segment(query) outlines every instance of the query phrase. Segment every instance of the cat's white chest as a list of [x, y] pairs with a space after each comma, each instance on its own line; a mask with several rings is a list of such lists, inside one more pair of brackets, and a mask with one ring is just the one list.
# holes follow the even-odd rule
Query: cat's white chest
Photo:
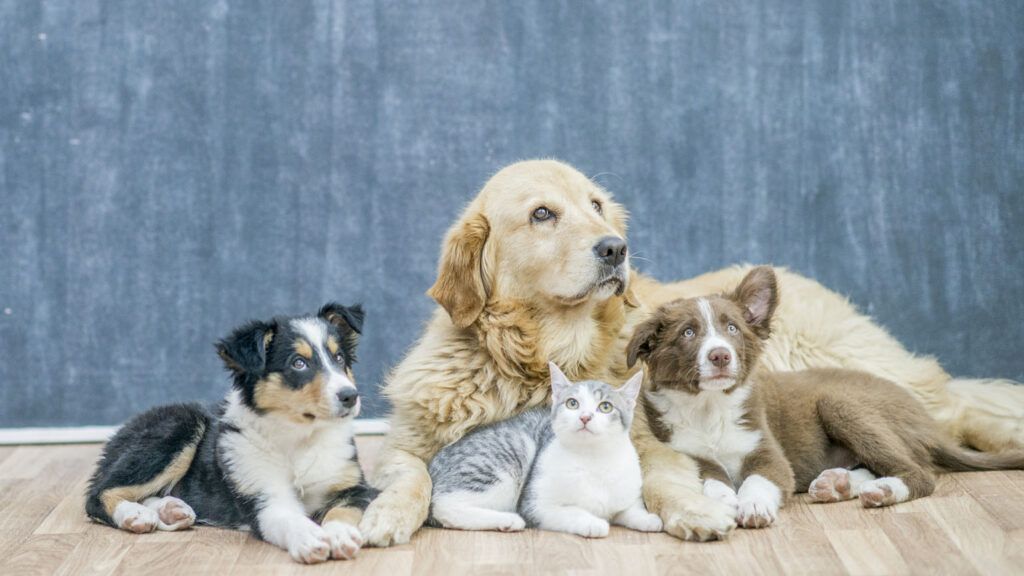
[[703, 391], [697, 395], [671, 390], [648, 393], [648, 398], [662, 415], [662, 420], [671, 430], [670, 445], [678, 451], [715, 462], [724, 468], [734, 482], [738, 481], [744, 458], [759, 445], [762, 435], [760, 431], [747, 429], [742, 426], [746, 409], [745, 405], [750, 393], [750, 387], [743, 387], [728, 394], [718, 391]]
[[583, 455], [564, 449], [556, 443], [549, 447], [541, 456], [540, 467], [540, 484], [538, 492], [545, 500], [549, 499], [562, 505], [578, 506], [600, 517], [608, 519], [635, 503], [641, 494], [641, 477], [638, 456], [627, 438], [622, 446], [609, 447], [600, 454]]

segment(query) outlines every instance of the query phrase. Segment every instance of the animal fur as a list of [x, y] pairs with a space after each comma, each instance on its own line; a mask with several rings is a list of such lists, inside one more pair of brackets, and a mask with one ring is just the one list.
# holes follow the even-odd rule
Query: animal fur
[[888, 505], [932, 494], [935, 471], [1019, 468], [1024, 466], [1024, 451], [996, 454], [977, 453], [959, 447], [906, 391], [885, 380], [863, 372], [840, 369], [811, 369], [794, 372], [773, 372], [757, 365], [764, 343], [770, 336], [771, 317], [778, 303], [778, 287], [771, 267], [754, 268], [731, 294], [677, 300], [664, 305], [638, 327], [627, 349], [627, 363], [643, 360], [649, 372], [645, 406], [653, 429], [660, 440], [699, 461], [705, 494], [737, 507], [737, 523], [748, 528], [770, 526], [785, 498], [794, 491], [810, 491], [815, 501], [828, 502], [859, 497], [865, 506]]
[[[359, 527], [370, 544], [381, 546], [407, 542], [427, 517], [431, 487], [426, 463], [440, 448], [479, 426], [511, 416], [547, 401], [547, 358], [562, 366], [571, 378], [623, 382], [632, 373], [626, 368], [624, 349], [635, 325], [661, 304], [674, 299], [734, 290], [749, 267], [736, 267], [665, 285], [631, 272], [622, 290], [596, 289], [577, 301], [566, 300], [588, 286], [595, 239], [611, 234], [626, 238], [626, 212], [606, 192], [570, 166], [551, 160], [514, 163], [491, 178], [445, 235], [437, 281], [428, 293], [440, 304], [420, 338], [388, 378], [383, 389], [392, 404], [391, 428], [371, 480], [385, 491], [369, 508]], [[774, 335], [762, 354], [762, 365], [777, 370], [834, 367], [856, 368], [897, 383], [918, 398], [949, 433], [982, 450], [1024, 444], [1024, 388], [978, 381], [953, 381], [934, 359], [915, 356], [843, 298], [811, 280], [781, 269], [775, 270], [784, 298], [779, 304]], [[644, 474], [644, 496], [648, 509], [661, 515], [668, 532], [681, 538], [706, 539], [724, 536], [735, 526], [729, 508], [702, 496], [697, 466], [687, 457], [657, 441], [646, 426], [643, 411], [638, 411], [633, 433]], [[531, 213], [548, 202], [565, 213], [547, 228], [531, 225]], [[600, 218], [590, 202], [600, 202]]]

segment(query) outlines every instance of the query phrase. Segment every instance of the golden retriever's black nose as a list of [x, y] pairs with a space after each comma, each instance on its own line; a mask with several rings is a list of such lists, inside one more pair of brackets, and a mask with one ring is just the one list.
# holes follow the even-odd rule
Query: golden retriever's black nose
[[627, 245], [624, 239], [614, 236], [607, 236], [600, 239], [593, 249], [596, 256], [603, 262], [611, 266], [616, 266], [624, 262], [627, 251]]
[[355, 405], [355, 404], [358, 399], [358, 393], [356, 389], [352, 388], [344, 388], [339, 391], [337, 395], [341, 404], [344, 408], [350, 408]]

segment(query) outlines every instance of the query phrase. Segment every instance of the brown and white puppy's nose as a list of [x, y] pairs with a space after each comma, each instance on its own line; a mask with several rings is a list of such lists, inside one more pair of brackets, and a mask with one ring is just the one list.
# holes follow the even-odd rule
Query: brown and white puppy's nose
[[592, 414], [586, 413], [588, 414], [583, 414], [579, 416], [580, 421], [582, 422], [584, 426], [586, 426], [592, 418]]
[[625, 261], [627, 250], [627, 245], [625, 240], [616, 236], [607, 236], [600, 239], [595, 245], [593, 249], [595, 254], [599, 260], [610, 266], [617, 266]]
[[725, 368], [730, 364], [731, 358], [730, 352], [725, 347], [718, 347], [711, 350], [708, 355], [708, 360], [715, 366], [719, 368]]
[[352, 408], [358, 400], [359, 395], [357, 389], [349, 387], [344, 387], [336, 394], [343, 408]]

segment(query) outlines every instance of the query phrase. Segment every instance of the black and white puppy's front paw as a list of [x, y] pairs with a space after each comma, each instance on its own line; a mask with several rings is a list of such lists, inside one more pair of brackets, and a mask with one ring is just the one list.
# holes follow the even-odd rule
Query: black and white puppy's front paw
[[305, 522], [297, 522], [289, 527], [287, 537], [287, 548], [290, 555], [295, 561], [308, 564], [322, 563], [331, 557], [331, 539], [327, 531], [309, 519]]
[[329, 540], [331, 558], [339, 560], [347, 560], [352, 559], [356, 556], [364, 541], [362, 536], [358, 528], [350, 524], [338, 521], [329, 521], [324, 524], [323, 528], [327, 535]]

